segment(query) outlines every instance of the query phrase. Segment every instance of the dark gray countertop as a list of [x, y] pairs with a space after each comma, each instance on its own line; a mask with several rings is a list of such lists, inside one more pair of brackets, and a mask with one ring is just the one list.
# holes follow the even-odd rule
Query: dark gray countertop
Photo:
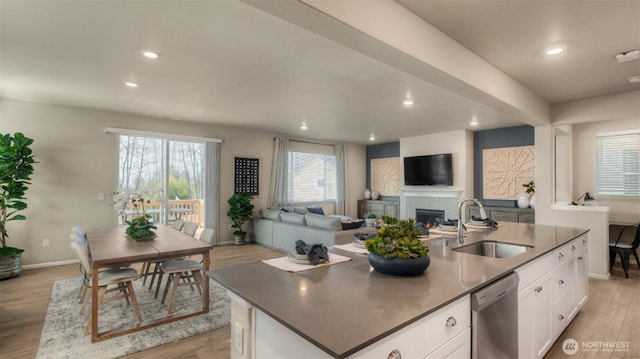
[[449, 249], [436, 242], [430, 243], [431, 264], [424, 274], [416, 277], [397, 277], [377, 273], [370, 267], [366, 257], [335, 249], [335, 253], [352, 257], [351, 261], [295, 273], [287, 272], [260, 262], [235, 266], [208, 272], [208, 276], [334, 357], [344, 358], [465, 295], [470, 293], [506, 275], [522, 265], [587, 232], [583, 229], [503, 222], [497, 229], [481, 229], [467, 234], [464, 244], [485, 240], [532, 245], [533, 249], [522, 254], [508, 259], [498, 259], [460, 253], [450, 250], [458, 245], [453, 237]]

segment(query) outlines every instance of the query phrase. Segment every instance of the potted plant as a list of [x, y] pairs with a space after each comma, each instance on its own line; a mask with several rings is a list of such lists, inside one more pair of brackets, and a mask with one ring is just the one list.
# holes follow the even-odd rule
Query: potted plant
[[395, 222], [381, 227], [378, 231], [376, 237], [367, 241], [365, 245], [369, 253], [369, 262], [376, 271], [387, 274], [405, 276], [410, 276], [422, 274], [426, 270], [430, 263], [430, 259], [428, 255], [429, 247], [419, 239], [420, 232], [415, 226], [415, 220], [413, 219], [390, 221], [388, 217], [386, 222]]
[[244, 244], [244, 239], [246, 235], [246, 232], [242, 230], [243, 223], [250, 219], [253, 213], [254, 206], [251, 202], [252, 197], [246, 193], [240, 192], [232, 195], [227, 202], [229, 206], [227, 213], [227, 215], [233, 223], [231, 228], [235, 229], [233, 233], [234, 237], [234, 244], [239, 245]]
[[367, 213], [366, 215], [365, 213], [365, 218], [366, 226], [369, 227], [373, 227], [374, 225], [374, 223], [377, 217], [375, 214]]
[[19, 212], [27, 208], [25, 194], [30, 184], [31, 176], [33, 172], [34, 157], [30, 146], [34, 141], [18, 132], [13, 135], [7, 134], [0, 134], [0, 239], [2, 246], [0, 250], [0, 280], [18, 276], [21, 272], [21, 255], [25, 250], [7, 246], [6, 241], [8, 237], [7, 227], [8, 221], [23, 220], [27, 218]]
[[125, 221], [127, 226], [126, 233], [131, 239], [138, 241], [151, 240], [157, 236], [153, 230], [158, 228], [153, 224], [152, 216], [145, 211], [145, 203], [150, 203], [150, 200], [146, 200], [142, 197], [130, 199], [134, 210], [134, 213], [131, 221]]

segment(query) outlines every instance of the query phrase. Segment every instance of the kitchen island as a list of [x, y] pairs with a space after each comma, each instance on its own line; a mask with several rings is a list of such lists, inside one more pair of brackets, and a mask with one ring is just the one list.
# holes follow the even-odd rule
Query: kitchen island
[[[498, 228], [477, 230], [467, 233], [464, 245], [480, 241], [494, 241], [532, 246], [530, 250], [511, 258], [499, 259], [458, 252], [454, 250], [458, 245], [454, 237], [447, 248], [438, 240], [429, 242], [431, 263], [424, 275], [412, 277], [397, 277], [381, 274], [372, 270], [366, 257], [334, 249], [335, 253], [351, 257], [350, 261], [294, 273], [284, 271], [261, 262], [236, 266], [208, 272], [208, 276], [227, 288], [232, 297], [232, 358], [260, 358], [260, 346], [270, 346], [271, 354], [295, 357], [357, 357], [379, 342], [406, 332], [410, 339], [415, 327], [452, 304], [469, 306], [469, 294], [511, 273], [518, 268], [530, 267], [544, 274], [554, 262], [529, 265], [547, 257], [580, 237], [585, 244], [587, 230], [580, 229], [517, 223], [502, 223]], [[529, 269], [520, 289], [536, 280]], [[305, 353], [299, 353], [300, 348], [307, 348]], [[266, 322], [267, 326], [263, 328], [258, 325]], [[267, 338], [267, 343], [260, 339]]]

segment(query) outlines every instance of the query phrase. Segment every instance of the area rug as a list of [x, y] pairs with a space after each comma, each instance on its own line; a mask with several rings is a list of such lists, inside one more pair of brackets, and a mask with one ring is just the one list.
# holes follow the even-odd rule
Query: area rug
[[[76, 298], [81, 282], [81, 278], [54, 281], [51, 296], [38, 348], [37, 359], [81, 358], [104, 359], [116, 358], [206, 332], [230, 324], [230, 301], [225, 289], [210, 280], [210, 313], [197, 316], [92, 344], [90, 335], [83, 336], [88, 317], [88, 307], [83, 316], [79, 314], [81, 305]], [[99, 318], [100, 332], [119, 328], [123, 324], [138, 323], [133, 308], [122, 299], [100, 305]], [[154, 292], [143, 286], [141, 279], [134, 282], [134, 289], [144, 322], [167, 315], [169, 298], [161, 305], [162, 289], [158, 299], [153, 298]], [[177, 315], [197, 311], [201, 308], [201, 297], [197, 290], [192, 291], [189, 287], [179, 287], [173, 311]]]

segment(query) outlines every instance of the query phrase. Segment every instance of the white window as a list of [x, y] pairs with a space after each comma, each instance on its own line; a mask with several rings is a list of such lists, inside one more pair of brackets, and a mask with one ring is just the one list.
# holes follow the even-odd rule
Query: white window
[[640, 130], [631, 130], [629, 131], [624, 131], [600, 133], [596, 134], [596, 186], [597, 194], [604, 195], [640, 196]]
[[287, 202], [290, 203], [329, 201], [336, 201], [336, 157], [331, 146], [314, 145], [292, 142], [291, 147], [288, 153], [288, 160], [287, 177], [288, 175]]

